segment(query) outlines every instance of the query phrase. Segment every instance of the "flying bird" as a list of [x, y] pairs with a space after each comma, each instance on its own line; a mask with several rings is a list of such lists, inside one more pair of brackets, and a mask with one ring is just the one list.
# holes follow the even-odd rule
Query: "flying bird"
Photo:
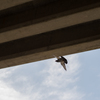
[[67, 71], [65, 64], [69, 63], [68, 62], [67, 59], [62, 56], [60, 57], [55, 57], [57, 58], [56, 62], [60, 62], [64, 69]]

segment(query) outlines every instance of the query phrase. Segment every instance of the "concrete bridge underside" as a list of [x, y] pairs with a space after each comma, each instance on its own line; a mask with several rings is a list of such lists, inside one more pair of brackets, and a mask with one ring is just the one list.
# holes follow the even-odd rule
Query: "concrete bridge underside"
[[22, 0], [24, 1], [18, 0], [12, 0], [1, 0], [0, 3], [0, 68], [3, 68], [18, 65], [42, 60], [46, 59], [53, 58], [53, 55], [59, 56], [62, 55], [66, 55], [85, 51], [100, 48], [100, 0], [48, 0], [50, 1], [44, 0]]

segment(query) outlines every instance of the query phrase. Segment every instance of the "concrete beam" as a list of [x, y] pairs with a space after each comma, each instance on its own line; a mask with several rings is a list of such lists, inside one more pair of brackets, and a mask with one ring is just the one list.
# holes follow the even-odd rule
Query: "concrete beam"
[[33, 1], [23, 4], [22, 4], [18, 6], [12, 7], [8, 9], [1, 11], [0, 14], [1, 15], [0, 20], [1, 24], [0, 22], [0, 43], [11, 41], [17, 39], [26, 37], [47, 32], [58, 29], [74, 25], [90, 21], [98, 19], [100, 19], [100, 1], [98, 0], [86, 0], [88, 1], [80, 0], [71, 0], [73, 1], [67, 0], [58, 0], [56, 1], [46, 5], [35, 7]]
[[2, 43], [18, 39], [28, 37], [34, 35], [40, 34], [46, 32], [53, 31], [51, 30], [56, 30], [62, 28], [67, 27], [78, 24], [84, 23], [86, 22], [95, 20], [100, 19], [100, 7], [99, 7], [97, 8], [96, 8], [88, 10], [81, 12], [76, 13], [66, 16], [61, 17], [59, 18], [55, 18], [51, 20], [45, 21], [40, 23], [34, 24], [27, 26], [12, 30], [3, 32], [0, 35], [0, 43]]
[[36, 61], [52, 58], [54, 54], [55, 55], [59, 56], [60, 55], [66, 55], [74, 53], [76, 53], [89, 50], [94, 49], [100, 48], [100, 0], [54, 0], [54, 2], [44, 2], [47, 0], [37, 0], [39, 1], [34, 0], [34, 2], [32, 1], [26, 2], [22, 5], [20, 1], [20, 5], [14, 6], [13, 7], [2, 10], [0, 10], [0, 68], [3, 68], [18, 65]]
[[62, 16], [69, 15], [74, 13], [81, 12], [85, 10], [91, 9], [93, 8], [100, 7], [100, 1], [98, 0], [90, 0], [92, 1], [88, 0], [87, 1], [79, 0], [75, 0], [77, 1], [72, 0], [72, 2], [69, 0], [59, 0], [56, 2], [54, 2], [47, 5], [38, 7], [34, 7], [34, 6], [33, 2], [29, 2], [15, 7], [10, 8], [6, 10], [0, 11], [0, 33], [6, 31], [11, 30], [22, 27], [27, 26], [33, 24], [39, 23], [40, 22], [49, 20], [54, 18], [58, 18]]
[[54, 57], [52, 56], [55, 55], [67, 55], [69, 54], [76, 53], [93, 49], [100, 48], [100, 19], [98, 20], [96, 20], [85, 23], [72, 26], [56, 30], [32, 36], [16, 40], [7, 42], [5, 43], [0, 44], [0, 68], [2, 68], [16, 65], [23, 64], [31, 62], [38, 61], [50, 58]]
[[6, 9], [20, 4], [31, 1], [33, 0], [0, 0], [0, 10]]

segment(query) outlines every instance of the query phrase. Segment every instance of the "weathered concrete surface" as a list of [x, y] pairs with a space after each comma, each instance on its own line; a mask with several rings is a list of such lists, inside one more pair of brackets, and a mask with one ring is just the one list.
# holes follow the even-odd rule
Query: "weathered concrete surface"
[[37, 61], [53, 57], [53, 55], [64, 55], [81, 52], [84, 51], [99, 48], [100, 46], [100, 20], [96, 20], [94, 21], [93, 21], [81, 24], [68, 27], [52, 31], [41, 34], [35, 35], [28, 37], [12, 41], [0, 44], [0, 63], [2, 64], [1, 68], [15, 65], [27, 63], [33, 61]]
[[83, 0], [56, 0], [53, 2], [45, 2], [45, 0], [39, 0], [40, 3], [31, 1], [3, 10], [0, 11], [0, 68], [3, 68], [12, 66], [41, 60], [48, 59], [53, 57], [53, 55], [66, 55], [74, 53], [76, 53], [93, 49], [100, 48], [100, 1], [98, 0]]
[[1, 11], [0, 14], [1, 15], [0, 18], [0, 43], [1, 43], [17, 39], [22, 38], [33, 35], [38, 34], [49, 31], [59, 29], [65, 27], [72, 26], [70, 25], [75, 25], [77, 24], [86, 22], [98, 19], [100, 19], [100, 1], [98, 0], [88, 0], [83, 2], [83, 0], [71, 0], [73, 1], [67, 0], [58, 0], [57, 2], [51, 3], [47, 5], [36, 7], [34, 7], [34, 5], [32, 1], [24, 4], [22, 4], [18, 6], [12, 7], [8, 9]]
[[74, 25], [86, 22], [98, 19], [100, 19], [100, 7], [95, 8], [91, 9], [85, 11], [76, 13], [69, 15], [57, 18], [51, 19], [53, 20], [44, 21], [40, 23], [34, 24], [27, 26], [16, 29], [3, 32], [0, 34], [0, 43], [11, 41], [17, 39], [26, 37], [34, 35], [39, 34], [46, 32], [47, 32], [58, 29], [71, 26]]
[[33, 0], [0, 0], [0, 10], [6, 9], [20, 4], [31, 1]]

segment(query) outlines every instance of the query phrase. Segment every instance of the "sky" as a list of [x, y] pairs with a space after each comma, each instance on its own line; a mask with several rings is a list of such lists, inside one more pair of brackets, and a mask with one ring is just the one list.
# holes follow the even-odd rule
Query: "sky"
[[0, 100], [100, 100], [100, 56], [100, 49], [97, 49], [95, 50], [90, 51], [74, 54], [63, 56], [68, 59], [68, 63], [66, 66], [67, 70], [66, 72], [60, 64], [60, 63], [55, 62], [56, 58], [30, 63], [22, 65], [15, 66], [7, 68], [1, 69], [0, 70]]

